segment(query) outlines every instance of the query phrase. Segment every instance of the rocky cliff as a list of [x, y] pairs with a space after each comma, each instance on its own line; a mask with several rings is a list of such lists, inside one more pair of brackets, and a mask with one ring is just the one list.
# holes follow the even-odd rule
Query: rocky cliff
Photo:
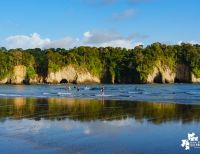
[[19, 66], [15, 66], [13, 69], [12, 73], [7, 75], [7, 77], [6, 77], [2, 80], [0, 82], [2, 84], [10, 83], [11, 84], [22, 84], [24, 82], [26, 74], [26, 67], [22, 65], [17, 65]]
[[22, 84], [27, 83], [25, 84], [29, 83], [31, 84], [38, 83], [42, 83], [43, 81], [42, 77], [39, 77], [37, 74], [34, 78], [28, 79], [26, 77], [27, 73], [27, 69], [26, 67], [22, 65], [17, 65], [19, 66], [15, 66], [10, 74], [6, 75], [8, 76], [6, 77], [2, 80], [0, 80], [0, 84]]
[[174, 70], [170, 69], [168, 66], [164, 65], [162, 65], [159, 61], [154, 67], [152, 73], [148, 74], [146, 83], [200, 83], [200, 78], [198, 78], [193, 74], [188, 66], [184, 64], [178, 64], [176, 65]]
[[26, 75], [26, 67], [22, 65], [18, 65], [20, 66], [15, 66], [13, 70], [12, 77], [11, 75], [10, 80], [11, 84], [22, 84], [24, 82]]
[[[73, 65], [69, 65], [63, 68], [56, 72], [47, 72], [47, 76], [43, 76], [35, 75], [34, 78], [28, 79], [26, 78], [27, 74], [27, 69], [26, 67], [22, 65], [18, 65], [13, 68], [13, 71], [2, 80], [0, 80], [0, 84], [7, 84], [5, 83], [14, 84], [21, 84], [26, 83], [30, 84], [45, 83], [77, 83], [106, 83], [104, 82], [109, 81], [109, 83], [112, 83], [111, 79], [107, 74], [107, 77], [105, 73], [102, 75], [107, 78], [102, 80], [98, 77], [93, 75], [86, 69]], [[191, 71], [189, 67], [183, 64], [177, 64], [173, 70], [168, 67], [167, 65], [163, 65], [160, 61], [153, 68], [153, 70], [147, 75], [147, 79], [144, 83], [200, 83], [200, 78], [197, 78]], [[127, 80], [127, 83], [131, 83], [129, 82]]]
[[191, 77], [191, 82], [194, 83], [200, 83], [200, 78], [197, 78], [192, 72]]
[[80, 68], [76, 66], [71, 65], [67, 65], [69, 66], [64, 67], [60, 70], [56, 72], [49, 72], [47, 76], [46, 81], [48, 83], [59, 83], [63, 82], [76, 83], [100, 83], [100, 79], [98, 77], [94, 76], [86, 69]]
[[7, 84], [5, 83], [14, 84], [19, 84], [28, 83], [32, 84], [41, 83], [59, 83], [63, 82], [70, 83], [100, 83], [100, 79], [98, 77], [94, 76], [86, 69], [81, 69], [75, 66], [70, 65], [62, 68], [62, 69], [56, 72], [48, 72], [48, 73], [47, 77], [42, 77], [38, 75], [37, 74], [34, 78], [28, 79], [26, 79], [26, 75], [27, 71], [26, 67], [22, 65], [19, 65], [14, 67], [12, 73], [10, 74], [2, 80], [0, 80], [0, 84]]
[[158, 62], [156, 66], [153, 69], [152, 73], [150, 73], [147, 77], [147, 81], [145, 82], [150, 83], [174, 83], [175, 79], [176, 73], [169, 68], [168, 66], [160, 64], [162, 63], [160, 62]]

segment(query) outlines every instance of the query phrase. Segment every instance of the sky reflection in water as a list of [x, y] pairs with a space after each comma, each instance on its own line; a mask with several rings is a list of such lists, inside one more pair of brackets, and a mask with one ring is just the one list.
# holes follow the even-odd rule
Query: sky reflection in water
[[[188, 105], [174, 104], [154, 103], [122, 101], [116, 101], [112, 100], [108, 101], [97, 100], [77, 99], [54, 98], [42, 99], [18, 98], [4, 98], [0, 100], [0, 150], [4, 153], [20, 153], [24, 152], [35, 153], [138, 153], [142, 152], [147, 153], [152, 153], [156, 152], [161, 153], [179, 153], [185, 151], [180, 147], [181, 141], [186, 137], [188, 132], [194, 132], [199, 133], [200, 107], [199, 105]], [[198, 149], [191, 151], [198, 153]]]

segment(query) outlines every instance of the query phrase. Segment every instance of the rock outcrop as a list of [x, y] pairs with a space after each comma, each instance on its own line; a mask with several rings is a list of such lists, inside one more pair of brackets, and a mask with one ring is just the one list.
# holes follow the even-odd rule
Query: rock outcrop
[[13, 84], [23, 84], [26, 76], [26, 67], [22, 65], [17, 65], [19, 66], [15, 66], [13, 70], [13, 73], [10, 79], [10, 83]]
[[27, 70], [26, 66], [21, 65], [15, 66], [12, 71], [12, 73], [8, 74], [9, 75], [2, 80], [0, 80], [0, 84], [25, 84], [23, 83], [30, 84], [28, 83], [33, 84], [42, 83], [43, 81], [43, 77], [39, 77], [37, 74], [34, 78], [27, 80], [26, 78]]
[[9, 78], [7, 77], [2, 80], [0, 80], [0, 84], [5, 84], [9, 82]]
[[[37, 74], [33, 77], [35, 78], [27, 79], [26, 80], [27, 73], [27, 69], [26, 67], [22, 65], [18, 65], [13, 68], [13, 71], [2, 80], [0, 80], [0, 84], [7, 84], [5, 83], [14, 84], [28, 84], [49, 83], [55, 84], [60, 83], [102, 83], [100, 82], [107, 83], [114, 83], [114, 81], [112, 77], [109, 73], [105, 71], [103, 75], [104, 77], [102, 81], [99, 77], [95, 76], [90, 73], [87, 69], [76, 65], [69, 65], [63, 68], [56, 72], [48, 72], [46, 76], [40, 76]], [[160, 62], [158, 62], [154, 67], [151, 73], [147, 75], [147, 79], [146, 79], [145, 83], [200, 83], [200, 78], [198, 78], [193, 74], [188, 66], [183, 64], [177, 64], [175, 68], [172, 70], [169, 66], [165, 65]], [[123, 83], [133, 83], [133, 81], [129, 82], [128, 78], [124, 77]]]
[[45, 80], [43, 79], [46, 77], [42, 77], [37, 75], [33, 78], [28, 80], [27, 81], [26, 76], [27, 70], [25, 66], [21, 65], [17, 65], [19, 66], [15, 66], [11, 74], [13, 75], [9, 75], [4, 79], [0, 81], [0, 84], [4, 84], [8, 83], [13, 84], [21, 84], [25, 83], [34, 84], [47, 82], [48, 83], [60, 83], [64, 81], [64, 82], [75, 83], [100, 83], [100, 79], [99, 78], [94, 76], [86, 69], [81, 69], [75, 66], [70, 65], [62, 68], [60, 71], [53, 73], [54, 72], [49, 72]]
[[197, 78], [192, 72], [191, 77], [191, 82], [194, 83], [200, 83], [200, 78]]
[[162, 65], [159, 61], [156, 66], [153, 69], [152, 73], [150, 73], [147, 77], [147, 83], [200, 83], [200, 78], [196, 78], [194, 74], [190, 72], [192, 71], [190, 69], [187, 65], [181, 64], [177, 64], [173, 72], [168, 66], [164, 65]]
[[47, 77], [46, 80], [47, 83], [61, 83], [63, 81], [71, 83], [100, 83], [100, 79], [99, 78], [92, 75], [88, 70], [84, 69], [77, 68], [76, 66], [69, 65], [65, 67], [64, 67], [60, 70], [57, 72], [49, 72]]
[[0, 82], [2, 84], [10, 83], [11, 84], [23, 84], [25, 79], [26, 73], [26, 67], [22, 65], [17, 65], [19, 66], [15, 66], [13, 69], [13, 72], [6, 77], [2, 80]]
[[175, 77], [176, 75], [168, 66], [164, 65], [162, 65], [159, 61], [156, 66], [154, 68], [152, 72], [152, 73], [147, 76], [147, 81], [145, 82], [150, 83], [174, 83]]

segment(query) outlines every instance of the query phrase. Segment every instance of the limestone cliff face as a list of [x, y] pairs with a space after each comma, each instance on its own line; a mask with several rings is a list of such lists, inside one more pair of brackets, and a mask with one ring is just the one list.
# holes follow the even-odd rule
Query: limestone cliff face
[[147, 81], [145, 82], [150, 83], [174, 83], [175, 78], [176, 74], [167, 66], [165, 65], [161, 65], [161, 64], [159, 61], [156, 66], [154, 68], [152, 72], [153, 73], [150, 73], [147, 77]]
[[9, 82], [9, 78], [7, 77], [2, 80], [0, 80], [0, 84], [5, 84]]
[[87, 83], [85, 82], [94, 83], [100, 83], [100, 79], [99, 78], [94, 76], [87, 70], [80, 69], [74, 66], [70, 65], [69, 65], [56, 72], [49, 72], [47, 77], [46, 80], [47, 83], [59, 83], [65, 80], [66, 82], [73, 83]]
[[200, 83], [200, 78], [196, 78], [191, 72], [191, 71], [187, 65], [181, 64], [177, 64], [174, 71], [172, 71], [169, 67], [165, 65], [161, 65], [161, 64], [159, 61], [156, 66], [154, 68], [152, 72], [147, 77], [147, 83], [175, 83], [173, 82], [180, 83]]
[[191, 77], [192, 84], [193, 83], [200, 83], [200, 78], [197, 78], [192, 72]]
[[0, 82], [2, 84], [10, 83], [11, 84], [22, 84], [24, 82], [26, 74], [26, 67], [22, 65], [17, 65], [19, 66], [15, 66], [13, 69], [13, 70], [12, 74], [10, 74], [2, 80]]
[[[101, 82], [100, 78], [95, 76], [91, 74], [88, 70], [78, 66], [73, 65], [69, 65], [63, 68], [56, 72], [51, 72], [47, 73], [47, 76], [41, 76], [37, 75], [33, 78], [28, 80], [26, 79], [27, 69], [24, 65], [19, 65], [14, 67], [12, 72], [6, 77], [2, 80], [0, 80], [0, 84], [4, 84], [8, 83], [13, 84], [21, 84], [25, 83], [27, 84], [48, 83], [59, 83], [63, 82], [76, 83], [101, 83]], [[173, 82], [180, 83], [200, 83], [200, 78], [197, 78], [191, 71], [189, 67], [183, 64], [177, 64], [173, 71], [168, 66], [164, 65], [160, 62], [158, 62], [154, 67], [151, 73], [147, 75], [147, 79], [145, 83], [175, 83]], [[110, 74], [106, 72], [104, 73], [105, 79], [101, 81], [104, 83], [110, 83], [114, 82], [112, 76], [108, 75]], [[127, 81], [129, 80], [124, 80], [123, 83], [131, 83]]]
[[37, 74], [34, 78], [27, 80], [26, 77], [27, 70], [26, 66], [20, 65], [16, 66], [15, 66], [10, 74], [2, 80], [0, 80], [0, 84], [7, 84], [5, 83], [14, 84], [21, 84], [28, 83], [32, 84], [41, 83], [43, 82], [43, 77], [39, 77]]
[[99, 78], [92, 75], [88, 72], [78, 72], [77, 74], [77, 78], [76, 83], [100, 83], [100, 79]]
[[19, 66], [15, 66], [13, 70], [13, 73], [10, 79], [11, 84], [22, 84], [24, 82], [26, 74], [26, 67], [22, 65], [17, 65]]

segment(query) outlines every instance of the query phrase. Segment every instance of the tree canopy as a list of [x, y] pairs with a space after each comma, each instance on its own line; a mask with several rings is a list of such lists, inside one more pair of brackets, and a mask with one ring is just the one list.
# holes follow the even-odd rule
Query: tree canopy
[[196, 77], [200, 77], [200, 45], [194, 45], [182, 43], [181, 45], [167, 45], [159, 43], [154, 43], [144, 48], [143, 46], [139, 46], [132, 49], [119, 48], [105, 47], [95, 48], [97, 47], [87, 47], [83, 46], [67, 50], [59, 48], [55, 49], [54, 48], [48, 49], [43, 50], [38, 48], [34, 49], [29, 49], [25, 50], [21, 49], [12, 49], [8, 50], [4, 47], [0, 48], [0, 79], [2, 79], [12, 72], [14, 66], [19, 65], [25, 65], [28, 69], [27, 74], [27, 78], [30, 78], [37, 74], [44, 76], [49, 72], [55, 72], [65, 66], [71, 64], [79, 66], [86, 68], [94, 75], [100, 77], [102, 81], [110, 83], [112, 81], [119, 83], [124, 83], [141, 82], [145, 81], [146, 77], [150, 73], [157, 62], [160, 61], [161, 63], [166, 65], [173, 70], [176, 66], [176, 64], [184, 64], [188, 66], [192, 72]]

